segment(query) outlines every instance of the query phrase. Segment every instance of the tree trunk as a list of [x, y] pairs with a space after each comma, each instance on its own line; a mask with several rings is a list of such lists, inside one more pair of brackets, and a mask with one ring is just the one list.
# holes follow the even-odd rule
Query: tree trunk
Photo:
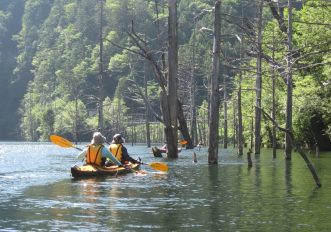
[[232, 101], [233, 105], [233, 135], [232, 140], [233, 144], [233, 148], [237, 147], [236, 146], [237, 138], [236, 140], [238, 132], [237, 128], [238, 128], [237, 122], [236, 109], [236, 101], [234, 100]]
[[215, 9], [214, 32], [213, 48], [212, 65], [212, 70], [211, 85], [210, 89], [211, 93], [210, 98], [209, 126], [209, 138], [208, 159], [208, 164], [218, 164], [218, 155], [219, 125], [219, 85], [218, 81], [220, 70], [220, 28], [221, 24], [220, 13], [221, 1], [216, 1], [214, 11]]
[[[275, 73], [275, 69], [273, 65], [272, 70], [272, 115], [271, 115], [273, 120], [276, 121], [276, 102], [275, 95], [276, 85], [275, 80], [276, 76]], [[277, 147], [276, 136], [276, 127], [273, 123], [272, 130], [272, 151], [273, 149], [272, 155], [273, 159], [276, 159], [276, 152]], [[275, 46], [274, 39], [274, 30], [273, 32], [273, 50], [272, 55], [274, 60], [275, 58], [275, 51], [274, 44]]]
[[227, 101], [227, 79], [226, 72], [224, 72], [223, 79], [223, 95], [224, 103], [223, 101], [224, 113], [224, 138], [223, 145], [226, 150], [228, 146], [228, 122]]
[[237, 102], [238, 106], [238, 155], [242, 156], [243, 154], [243, 125], [242, 118], [241, 95], [241, 76], [240, 79], [238, 94], [238, 98]]
[[178, 100], [177, 104], [178, 110], [177, 109], [178, 117], [179, 126], [178, 129], [180, 130], [184, 140], [187, 141], [186, 148], [189, 149], [193, 149], [194, 147], [193, 140], [191, 139], [185, 118], [182, 106], [182, 103]]
[[298, 152], [304, 160], [312, 175], [314, 179], [317, 186], [320, 187], [322, 186], [318, 176], [314, 167], [311, 163], [310, 161], [303, 150], [301, 148], [296, 141], [292, 132], [293, 131], [288, 131], [285, 127], [285, 129], [279, 126], [276, 121], [275, 121], [267, 114], [263, 111], [262, 111], [269, 120], [271, 120], [274, 125], [280, 130], [286, 133], [287, 134], [291, 144], [296, 148]]
[[[292, 73], [292, 57], [291, 59], [292, 53], [292, 0], [288, 0], [288, 22], [287, 43], [287, 49], [288, 49], [286, 57], [287, 73], [286, 72], [287, 78], [287, 93], [286, 112], [286, 128], [288, 131], [292, 131], [292, 96], [293, 92]], [[285, 136], [285, 158], [289, 160], [291, 159], [292, 146], [291, 141], [288, 132]]]
[[98, 111], [98, 130], [101, 132], [103, 132], [103, 98], [104, 100], [103, 82], [104, 78], [103, 77], [104, 73], [103, 72], [103, 1], [100, 1], [100, 19], [99, 38], [99, 50], [100, 48], [99, 57], [99, 76], [98, 80], [99, 88], [99, 92]]
[[196, 144], [198, 143], [197, 138], [197, 129], [196, 110], [196, 100], [195, 102], [196, 90], [195, 71], [196, 62], [195, 57], [195, 48], [196, 28], [196, 16], [194, 19], [194, 25], [192, 41], [192, 65], [190, 81], [191, 82], [190, 95], [191, 103], [190, 101], [191, 115], [191, 131], [190, 129], [191, 134], [191, 138], [192, 140], [191, 145], [193, 145], [192, 148], [194, 148], [194, 144]]
[[[146, 103], [145, 121], [146, 133], [146, 139], [147, 147], [151, 147], [150, 129], [150, 112], [149, 107]], [[147, 98], [148, 94], [148, 79], [147, 70], [150, 70], [146, 67], [148, 67], [148, 64], [146, 59], [144, 62], [144, 93]]]
[[[240, 46], [239, 57], [240, 55], [239, 71], [240, 69], [239, 78], [239, 86], [237, 95], [237, 101], [238, 127], [238, 136], [237, 134], [238, 142], [238, 155], [241, 156], [243, 155], [243, 143], [244, 145], [243, 136], [243, 127], [242, 108], [241, 96], [242, 90], [241, 86], [242, 78], [242, 72], [241, 68], [242, 60], [242, 50], [243, 42], [243, 38], [242, 34], [240, 39], [239, 37]], [[243, 20], [244, 16], [243, 11], [243, 5], [241, 2], [241, 13], [242, 19], [241, 23], [242, 27], [244, 23]]]
[[169, 12], [168, 25], [168, 34], [169, 42], [168, 55], [168, 59], [169, 71], [167, 81], [167, 94], [169, 114], [170, 125], [165, 128], [168, 150], [168, 154], [167, 152], [169, 158], [178, 158], [178, 139], [177, 116], [177, 81], [177, 77], [178, 55], [177, 28], [177, 0], [168, 0], [168, 8]]
[[77, 143], [78, 141], [78, 100], [77, 91], [75, 91], [76, 95], [75, 93], [75, 114], [74, 129], [74, 142]]
[[[156, 78], [161, 89], [160, 97], [161, 101], [161, 107], [163, 118], [159, 120], [164, 123], [166, 132], [171, 134], [166, 134], [168, 150], [168, 156], [172, 158], [177, 158], [178, 135], [177, 134], [178, 131], [177, 120], [179, 118], [181, 130], [190, 146], [191, 142], [192, 143], [189, 137], [189, 131], [186, 124], [186, 120], [183, 113], [181, 114], [177, 112], [178, 108], [177, 104], [178, 100], [177, 91], [177, 77], [178, 55], [177, 28], [177, 1], [173, 0], [168, 0], [168, 8], [169, 12], [168, 25], [168, 42], [169, 46], [168, 51], [168, 74], [167, 72], [165, 60], [165, 52], [161, 43], [161, 37], [159, 28], [158, 11], [158, 2], [155, 0], [157, 23], [157, 34], [160, 45], [162, 47], [161, 52], [161, 62], [157, 62], [145, 46], [141, 45], [143, 39], [132, 30], [129, 35], [135, 44], [139, 48], [141, 52], [135, 53], [142, 56], [146, 59], [150, 61]], [[173, 151], [177, 153], [173, 155]], [[132, 50], [128, 49], [132, 52]]]
[[191, 144], [188, 144], [191, 146], [186, 146], [186, 148], [194, 148], [194, 145], [198, 143], [197, 138], [197, 119], [195, 95], [196, 91], [196, 84], [193, 79], [191, 94], [191, 132]]
[[255, 120], [254, 139], [255, 137], [254, 145], [255, 151], [254, 149], [255, 154], [260, 154], [261, 144], [261, 112], [260, 108], [261, 108], [262, 76], [262, 20], [263, 4], [263, 0], [260, 0], [258, 11], [258, 27], [257, 48], [257, 67], [256, 88], [256, 93], [255, 106], [256, 104], [255, 113]]

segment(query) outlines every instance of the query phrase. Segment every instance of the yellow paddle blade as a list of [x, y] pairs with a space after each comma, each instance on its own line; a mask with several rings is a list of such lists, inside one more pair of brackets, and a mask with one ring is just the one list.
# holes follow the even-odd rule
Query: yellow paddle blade
[[150, 167], [156, 170], [166, 172], [168, 171], [168, 167], [167, 164], [158, 162], [154, 162], [147, 165], [151, 166]]
[[72, 144], [73, 143], [64, 138], [60, 136], [56, 135], [52, 135], [51, 134], [50, 139], [53, 143], [62, 147], [76, 147]]

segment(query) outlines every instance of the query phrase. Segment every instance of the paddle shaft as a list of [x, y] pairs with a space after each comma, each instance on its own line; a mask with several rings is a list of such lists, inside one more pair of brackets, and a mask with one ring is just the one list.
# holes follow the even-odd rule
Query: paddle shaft
[[80, 151], [82, 151], [84, 150], [80, 148], [75, 146], [71, 146], [74, 148]]

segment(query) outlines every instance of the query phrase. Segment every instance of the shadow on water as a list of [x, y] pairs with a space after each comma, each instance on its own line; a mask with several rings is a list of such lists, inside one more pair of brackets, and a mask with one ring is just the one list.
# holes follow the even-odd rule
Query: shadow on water
[[[141, 231], [327, 231], [331, 224], [328, 219], [331, 212], [331, 188], [328, 182], [331, 178], [330, 168], [331, 164], [331, 154], [321, 154], [319, 158], [312, 157], [312, 161], [317, 167], [321, 180], [325, 182], [322, 188], [316, 189], [314, 182], [304, 162], [294, 155], [291, 163], [280, 157], [273, 161], [271, 151], [265, 149], [260, 156], [253, 159], [253, 166], [248, 169], [245, 157], [237, 157], [235, 150], [220, 150], [220, 165], [208, 165], [206, 150], [196, 151], [198, 163], [193, 162], [193, 150], [183, 150], [177, 160], [170, 160], [166, 158], [154, 158], [148, 149], [142, 146], [129, 147], [129, 151], [142, 157], [144, 162], [166, 162], [171, 170], [167, 173], [160, 173], [148, 167], [144, 167], [149, 174], [140, 176], [132, 174], [122, 176], [85, 179], [72, 179], [69, 172], [70, 166], [76, 163], [74, 151], [56, 149], [47, 145], [45, 151], [40, 147], [28, 148], [24, 155], [19, 152], [10, 155], [21, 160], [30, 157], [24, 162], [14, 161], [18, 166], [2, 169], [0, 177], [1, 189], [0, 231]], [[1, 166], [6, 166], [6, 157], [0, 157]]]

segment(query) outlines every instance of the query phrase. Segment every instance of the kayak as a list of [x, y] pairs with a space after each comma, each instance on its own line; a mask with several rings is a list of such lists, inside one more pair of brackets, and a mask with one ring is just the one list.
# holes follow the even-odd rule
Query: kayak
[[[167, 153], [167, 149], [160, 148], [156, 147], [152, 147], [152, 152], [155, 158], [156, 157], [162, 157], [162, 153]], [[182, 152], [181, 151], [181, 148], [178, 148], [178, 153]]]
[[162, 157], [162, 153], [166, 153], [166, 150], [165, 149], [161, 149], [157, 147], [152, 147], [152, 152], [155, 158], [156, 157]]
[[131, 173], [139, 169], [140, 168], [140, 164], [133, 164], [131, 165], [131, 169], [127, 169], [123, 167], [117, 166], [101, 167], [93, 165], [87, 164], [80, 166], [74, 165], [76, 166], [71, 167], [71, 175], [75, 178], [93, 177], [106, 176], [115, 176], [120, 174], [124, 174]]

